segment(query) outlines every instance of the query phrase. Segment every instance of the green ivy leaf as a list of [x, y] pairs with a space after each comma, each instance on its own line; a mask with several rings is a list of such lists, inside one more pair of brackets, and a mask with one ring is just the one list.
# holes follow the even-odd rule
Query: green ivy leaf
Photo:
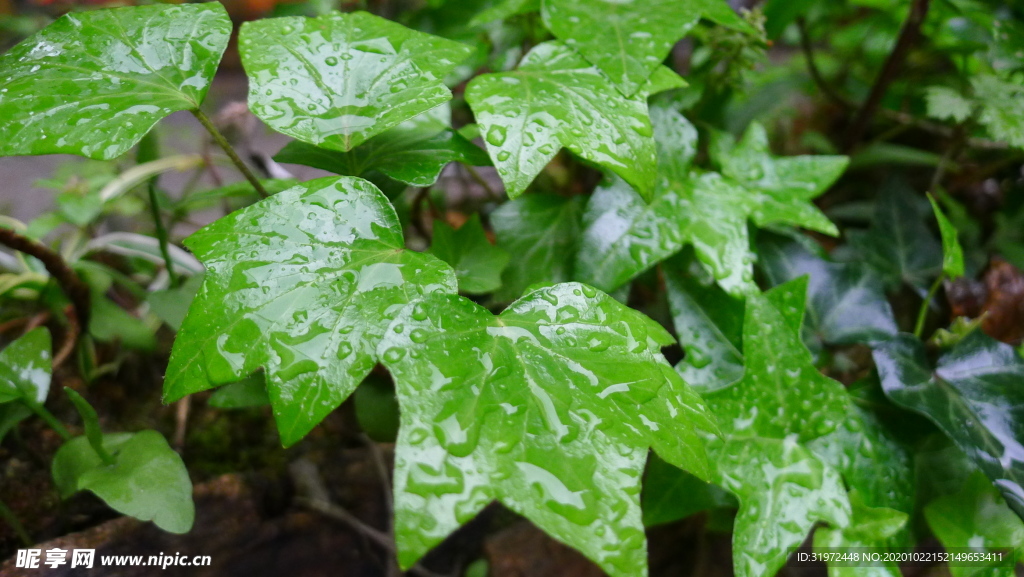
[[656, 322], [585, 285], [566, 283], [532, 291], [497, 316], [462, 297], [432, 294], [406, 308], [393, 322], [379, 348], [384, 363], [395, 378], [403, 418], [396, 453], [396, 530], [401, 564], [407, 567], [496, 498], [559, 540], [575, 547], [614, 577], [646, 573], [646, 548], [639, 499], [641, 473], [650, 446], [669, 462], [705, 478], [709, 471], [701, 437], [716, 429], [700, 398], [680, 379], [660, 354], [660, 348], [673, 340]]
[[753, 32], [752, 28], [722, 0], [648, 0], [643, 2], [614, 0], [544, 0], [541, 13], [546, 26], [556, 36], [602, 70], [625, 96], [631, 96], [639, 90], [653, 72], [666, 58], [671, 48], [693, 28], [702, 16], [718, 23], [740, 30]]
[[813, 349], [820, 348], [821, 343], [838, 344], [870, 343], [896, 334], [898, 330], [891, 306], [878, 279], [857, 263], [835, 263], [815, 255], [797, 242], [774, 235], [761, 235], [757, 242], [760, 265], [773, 285], [784, 283], [805, 275], [809, 276], [808, 293], [808, 307], [805, 325], [807, 331], [804, 335]]
[[951, 280], [964, 276], [965, 268], [963, 251], [958, 238], [958, 231], [942, 211], [935, 199], [929, 193], [928, 198], [935, 216], [939, 224], [943, 250], [943, 271]]
[[[903, 530], [909, 518], [907, 513], [883, 507], [870, 507], [860, 501], [858, 493], [852, 492], [850, 496], [852, 512], [849, 526], [844, 528], [821, 527], [814, 533], [814, 548], [835, 548], [848, 549], [869, 548], [876, 551], [887, 549], [887, 544]], [[901, 577], [902, 574], [894, 561], [883, 565], [855, 566], [858, 564], [829, 563], [828, 572], [829, 577]]]
[[176, 111], [199, 109], [231, 34], [232, 26], [224, 7], [217, 1], [203, 4], [151, 5], [69, 13], [0, 56], [0, 66], [6, 78], [0, 85], [0, 156], [67, 153], [103, 160], [118, 157], [137, 143], [159, 120]]
[[978, 120], [994, 138], [1018, 148], [1024, 148], [1024, 115], [1019, 104], [1024, 97], [1024, 85], [1005, 80], [993, 75], [979, 75], [973, 77], [971, 82], [977, 99], [982, 105]]
[[[969, 477], [961, 489], [956, 493], [939, 497], [924, 508], [924, 515], [931, 529], [943, 545], [948, 548], [997, 549], [1011, 548], [1018, 562], [1024, 552], [1024, 522], [1008, 508], [998, 492], [983, 474], [977, 473]], [[1015, 573], [1013, 565], [1005, 562], [998, 566], [965, 566], [953, 563], [949, 564], [949, 570], [953, 577], [971, 577], [978, 574], [987, 577], [1012, 577]]]
[[42, 326], [28, 332], [11, 343], [0, 352], [0, 404], [15, 401], [24, 401], [28, 404], [43, 404], [47, 397], [51, 381], [51, 339], [49, 331]]
[[389, 321], [407, 301], [425, 292], [455, 292], [456, 278], [447, 265], [431, 256], [404, 250], [404, 241], [394, 208], [374, 185], [354, 177], [331, 177], [306, 182], [219, 220], [187, 238], [185, 243], [208, 268], [203, 284], [191, 306], [175, 342], [165, 380], [164, 393], [166, 402], [221, 384], [239, 381], [262, 366], [282, 441], [287, 447], [300, 439], [350, 394], [376, 363], [375, 348]]
[[377, 136], [347, 152], [326, 149], [299, 141], [292, 141], [275, 155], [274, 161], [309, 166], [348, 176], [364, 176], [375, 170], [389, 177], [412, 186], [427, 187], [435, 183], [446, 165], [451, 162], [460, 162], [474, 166], [489, 165], [490, 161], [486, 153], [450, 128], [450, 107], [442, 105], [407, 121]]
[[645, 90], [629, 98], [619, 93], [603, 73], [565, 45], [558, 42], [546, 42], [535, 47], [524, 58], [516, 71], [478, 76], [468, 84], [465, 95], [481, 128], [490, 156], [511, 198], [519, 196], [563, 146], [582, 157], [610, 169], [634, 186], [645, 197], [650, 198], [655, 178], [656, 159]]
[[494, 294], [497, 300], [506, 302], [518, 298], [528, 286], [540, 283], [556, 283], [570, 280], [581, 228], [582, 197], [567, 198], [550, 194], [528, 194], [505, 203], [492, 212], [490, 221], [497, 240], [497, 246], [505, 249], [510, 256], [509, 264], [502, 274], [502, 287]]
[[752, 219], [759, 226], [782, 224], [802, 227], [834, 236], [839, 235], [835, 225], [810, 201], [824, 192], [842, 175], [849, 163], [848, 157], [819, 155], [813, 156], [775, 157], [771, 155], [767, 134], [763, 126], [757, 123], [752, 123], [739, 143], [734, 144], [729, 136], [716, 133], [710, 150], [713, 160], [720, 166], [722, 174], [740, 183], [759, 198], [753, 206]]
[[659, 158], [659, 180], [652, 197], [647, 203], [623, 181], [616, 179], [599, 187], [590, 199], [584, 214], [585, 229], [575, 271], [578, 279], [605, 290], [614, 290], [654, 265], [689, 245], [693, 246], [699, 259], [709, 267], [717, 281], [730, 293], [740, 295], [754, 291], [747, 220], [753, 211], [753, 194], [718, 174], [691, 172], [690, 166], [696, 151], [697, 131], [683, 116], [672, 110], [656, 107], [651, 109]]
[[442, 220], [435, 220], [433, 228], [433, 236], [430, 253], [449, 264], [454, 270], [458, 280], [460, 290], [465, 293], [478, 294], [492, 292], [501, 286], [501, 273], [509, 261], [509, 254], [503, 249], [491, 244], [481, 223], [479, 214], [475, 213], [458, 229], [454, 229]]
[[268, 19], [245, 23], [240, 32], [239, 50], [250, 82], [249, 107], [273, 129], [302, 141], [332, 150], [349, 151], [371, 138], [451, 99], [451, 93], [441, 80], [472, 52], [472, 48], [460, 43], [415, 31], [365, 12], [343, 13], [334, 12], [315, 18], [293, 17]]
[[105, 465], [85, 436], [72, 438], [59, 449], [53, 459], [52, 472], [55, 483], [64, 499], [81, 490], [90, 490], [117, 511], [144, 521], [152, 521], [160, 528], [173, 533], [185, 533], [191, 529], [194, 519], [194, 505], [192, 499], [192, 485], [182, 459], [158, 432], [149, 430], [137, 433], [103, 434], [103, 446], [116, 459], [113, 465]]
[[1024, 438], [1024, 420], [1021, 415], [1024, 405], [1024, 390], [1019, 386], [1024, 374], [1024, 361], [1011, 346], [997, 341], [976, 330], [939, 358], [935, 368], [928, 362], [923, 343], [911, 335], [902, 334], [876, 346], [873, 353], [885, 394], [898, 404], [925, 415], [950, 437], [993, 481], [1002, 491], [1011, 507], [1024, 518], [1024, 450], [1019, 439]]

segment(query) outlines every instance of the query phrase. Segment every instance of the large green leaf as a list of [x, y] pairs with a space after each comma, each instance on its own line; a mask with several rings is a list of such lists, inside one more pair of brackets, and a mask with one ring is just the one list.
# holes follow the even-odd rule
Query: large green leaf
[[558, 38], [573, 48], [604, 72], [624, 95], [632, 96], [665, 59], [673, 45], [685, 35], [703, 17], [742, 30], [751, 30], [750, 26], [735, 13], [724, 0], [544, 0], [541, 13], [546, 27]]
[[813, 348], [818, 348], [822, 342], [833, 344], [869, 343], [896, 334], [897, 328], [892, 309], [887, 299], [881, 282], [858, 263], [835, 263], [815, 255], [797, 242], [774, 235], [760, 235], [757, 242], [759, 263], [772, 284], [780, 284], [805, 275], [809, 276], [808, 293], [808, 305], [805, 337]]
[[456, 161], [478, 166], [491, 164], [486, 152], [450, 129], [450, 107], [442, 105], [406, 121], [347, 152], [326, 149], [299, 141], [292, 141], [273, 157], [278, 162], [305, 165], [348, 176], [363, 176], [377, 170], [390, 178], [413, 186], [426, 187], [434, 184], [447, 164]]
[[239, 380], [261, 367], [265, 369], [267, 386], [283, 444], [290, 445], [302, 437], [350, 394], [376, 363], [376, 346], [392, 316], [410, 299], [432, 291], [456, 292], [456, 279], [449, 266], [432, 256], [406, 251], [397, 216], [388, 200], [371, 183], [352, 177], [330, 177], [307, 182], [219, 220], [192, 235], [184, 242], [208, 268], [203, 285], [191, 306], [175, 342], [165, 380], [165, 400], [172, 401], [191, 393]]
[[[906, 525], [909, 518], [908, 514], [897, 510], [881, 507], [869, 507], [859, 500], [859, 494], [854, 492], [850, 494], [852, 512], [849, 526], [844, 528], [822, 527], [815, 532], [813, 544], [815, 548], [849, 549], [863, 551], [865, 547], [875, 551], [887, 549], [886, 544], [900, 533]], [[840, 562], [829, 562], [828, 573], [829, 577], [902, 577], [898, 565], [894, 562], [868, 564], [862, 561], [856, 562]]]
[[650, 197], [655, 179], [656, 160], [651, 121], [648, 115], [646, 89], [629, 98], [620, 94], [604, 74], [568, 47], [558, 42], [547, 42], [537, 46], [525, 56], [517, 70], [505, 73], [485, 74], [474, 78], [466, 88], [466, 97], [480, 126], [489, 153], [510, 197], [519, 196], [563, 146], [584, 158], [608, 168], [630, 183], [646, 197]]
[[649, 446], [667, 461], [705, 478], [709, 471], [702, 438], [716, 428], [699, 397], [678, 376], [659, 353], [672, 339], [657, 323], [584, 284], [566, 283], [532, 291], [497, 316], [462, 297], [432, 294], [410, 305], [394, 320], [379, 348], [384, 363], [395, 377], [403, 420], [398, 440], [395, 473], [396, 529], [401, 563], [407, 567], [496, 498], [553, 536], [579, 550], [615, 577], [646, 573], [646, 548], [639, 501], [640, 479]]
[[1024, 452], [1024, 389], [1020, 385], [1024, 376], [1024, 361], [1011, 346], [999, 342], [976, 330], [939, 358], [933, 369], [927, 358], [923, 343], [911, 335], [902, 334], [875, 347], [874, 356], [885, 393], [896, 403], [925, 415], [949, 436], [993, 481], [1002, 491], [1008, 503], [1018, 514], [1024, 517]]
[[0, 351], [0, 403], [21, 400], [30, 403], [42, 404], [46, 400], [51, 381], [51, 339], [49, 331], [45, 328], [41, 327], [32, 330], [16, 340]]
[[35, 154], [70, 153], [97, 159], [113, 159], [130, 149], [161, 119], [175, 111], [199, 109], [233, 30], [227, 14], [220, 2], [200, 4], [159, 4], [69, 13], [0, 57], [3, 80], [0, 86], [0, 156]]
[[148, 430], [140, 432], [103, 435], [103, 446], [114, 458], [113, 464], [105, 464], [84, 436], [73, 438], [60, 448], [53, 459], [52, 472], [57, 487], [65, 498], [78, 491], [89, 490], [105, 501], [112, 509], [144, 521], [152, 520], [158, 527], [173, 533], [184, 533], [191, 529], [194, 518], [191, 482], [182, 459], [158, 432]]
[[475, 214], [458, 229], [454, 229], [444, 221], [436, 220], [433, 227], [433, 236], [430, 253], [452, 266], [458, 279], [459, 287], [462, 292], [476, 294], [492, 292], [501, 286], [501, 273], [509, 261], [509, 254], [503, 249], [491, 244], [481, 223], [479, 214]]
[[451, 100], [451, 93], [441, 80], [472, 52], [472, 48], [463, 44], [411, 30], [403, 26], [364, 12], [343, 14], [334, 12], [315, 18], [293, 17], [258, 20], [244, 24], [241, 29], [239, 48], [250, 83], [249, 104], [252, 111], [272, 128], [302, 141], [329, 149], [347, 151], [417, 115]]
[[651, 199], [647, 203], [623, 181], [616, 179], [599, 187], [589, 201], [584, 216], [585, 230], [576, 265], [576, 278], [605, 290], [614, 290], [655, 264], [677, 252], [685, 245], [693, 245], [699, 259], [709, 267], [717, 281], [731, 294], [744, 294], [754, 291], [747, 220], [754, 210], [755, 196], [733, 182], [716, 173], [691, 173], [690, 165], [696, 151], [697, 133], [694, 127], [679, 113], [660, 107], [651, 108], [658, 151], [658, 182]]
[[570, 280], [580, 232], [582, 207], [581, 197], [567, 198], [549, 194], [529, 194], [505, 203], [491, 214], [491, 224], [497, 239], [497, 245], [505, 249], [511, 258], [502, 275], [502, 288], [494, 295], [499, 301], [511, 301], [521, 296], [526, 288], [537, 283], [556, 283]]

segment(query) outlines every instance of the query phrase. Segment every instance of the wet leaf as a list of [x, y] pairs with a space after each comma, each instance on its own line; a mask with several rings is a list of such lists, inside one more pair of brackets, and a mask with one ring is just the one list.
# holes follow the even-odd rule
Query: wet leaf
[[603, 71], [624, 95], [631, 96], [638, 91], [653, 72], [665, 59], [673, 45], [688, 33], [702, 16], [721, 24], [745, 31], [753, 31], [723, 0], [544, 0], [541, 12], [545, 25], [557, 37]]
[[53, 478], [62, 496], [66, 498], [79, 491], [90, 490], [116, 511], [144, 521], [152, 521], [160, 528], [173, 533], [185, 533], [192, 527], [194, 516], [191, 481], [180, 457], [157, 431], [148, 430], [135, 433], [103, 434], [103, 447], [116, 459], [113, 465], [105, 465], [84, 435], [67, 441], [57, 452], [52, 463]]
[[[846, 549], [869, 548], [874, 551], [886, 551], [888, 543], [904, 529], [909, 518], [908, 514], [897, 510], [881, 507], [870, 507], [861, 502], [857, 493], [853, 492], [850, 496], [852, 511], [849, 527], [843, 528], [820, 527], [815, 533], [813, 542], [815, 548], [839, 548]], [[841, 563], [829, 564], [828, 571], [829, 577], [901, 577], [899, 566], [893, 562], [879, 566], [851, 563], [847, 565]]]
[[208, 268], [203, 284], [191, 306], [175, 342], [165, 380], [164, 394], [167, 403], [195, 392], [242, 379], [262, 367], [282, 442], [287, 446], [299, 440], [350, 394], [376, 363], [376, 346], [390, 320], [409, 299], [432, 291], [455, 292], [457, 283], [450, 267], [432, 256], [406, 251], [397, 216], [387, 199], [371, 183], [352, 177], [330, 177], [307, 182], [219, 220], [187, 238], [185, 244]]
[[793, 240], [788, 240], [776, 235], [761, 235], [757, 242], [759, 263], [771, 283], [777, 285], [808, 274], [808, 304], [805, 325], [807, 331], [804, 335], [813, 349], [819, 348], [821, 343], [836, 344], [870, 343], [895, 334], [898, 330], [891, 306], [878, 279], [858, 263], [836, 263], [817, 256]]
[[[941, 496], [924, 507], [924, 516], [935, 535], [946, 548], [1011, 549], [1018, 561], [1024, 549], [1024, 523], [1013, 512], [984, 475], [975, 472], [957, 493]], [[949, 563], [949, 570], [953, 577], [970, 577], [978, 574], [987, 577], [1010, 577], [1015, 575], [1014, 566], [1005, 562], [999, 567], [967, 567], [954, 563]]]
[[654, 184], [656, 161], [651, 122], [648, 114], [645, 90], [629, 98], [622, 96], [604, 74], [568, 47], [558, 42], [546, 42], [535, 47], [523, 59], [518, 68], [513, 72], [479, 75], [468, 84], [466, 94], [487, 145], [487, 149], [511, 199], [519, 196], [557, 153], [563, 147], [616, 173], [649, 198]]
[[499, 301], [511, 301], [521, 296], [526, 288], [537, 283], [556, 283], [570, 280], [580, 232], [582, 207], [581, 197], [567, 198], [549, 194], [528, 194], [507, 202], [492, 212], [490, 221], [499, 246], [509, 252], [510, 260], [502, 275], [502, 286], [494, 296]]
[[963, 251], [958, 238], [958, 231], [945, 215], [933, 197], [928, 195], [935, 217], [939, 224], [943, 250], [943, 271], [951, 280], [964, 275], [965, 268]]
[[267, 19], [244, 23], [240, 34], [239, 49], [250, 84], [249, 105], [252, 111], [273, 129], [304, 142], [332, 150], [347, 151], [415, 116], [451, 100], [451, 93], [441, 80], [472, 52], [472, 48], [460, 43], [415, 31], [365, 12], [343, 13], [333, 12], [316, 18], [292, 17]]
[[509, 261], [509, 254], [503, 249], [495, 246], [489, 241], [481, 223], [479, 214], [475, 213], [459, 229], [454, 229], [443, 221], [438, 220], [434, 222], [432, 243], [430, 253], [452, 266], [458, 279], [460, 291], [472, 294], [481, 294], [494, 291], [501, 286], [501, 273]]
[[1024, 375], [1024, 361], [1012, 347], [976, 331], [970, 334], [939, 358], [934, 368], [928, 363], [923, 343], [910, 335], [902, 334], [875, 347], [874, 357], [885, 393], [896, 403], [926, 416], [950, 437], [992, 480], [1018, 515], [1024, 516], [1024, 449], [1020, 441], [1024, 436], [1024, 390], [1019, 386]]
[[274, 156], [276, 162], [305, 165], [348, 176], [364, 176], [375, 170], [391, 178], [413, 186], [425, 187], [434, 185], [447, 163], [460, 162], [475, 166], [490, 165], [486, 152], [450, 129], [450, 107], [439, 106], [432, 110], [406, 121], [347, 152], [326, 149], [299, 141], [292, 141]]
[[97, 159], [110, 159], [120, 156], [137, 143], [161, 119], [175, 111], [199, 109], [229, 39], [233, 25], [220, 2], [200, 4], [158, 4], [69, 13], [0, 56], [0, 66], [6, 78], [0, 85], [0, 156], [36, 154], [70, 153]]
[[550, 535], [577, 549], [615, 577], [646, 573], [646, 547], [639, 500], [640, 481], [649, 446], [671, 463], [704, 478], [709, 473], [702, 438], [716, 428], [699, 397], [675, 373], [660, 354], [660, 348], [673, 340], [658, 324], [590, 287], [575, 283], [565, 283], [532, 291], [497, 316], [462, 297], [432, 294], [406, 308], [392, 324], [380, 346], [383, 362], [395, 378], [403, 421], [396, 452], [396, 528], [401, 564], [407, 567], [496, 498], [533, 522]]
[[39, 327], [18, 338], [0, 351], [0, 404], [20, 400], [40, 404], [44, 403], [47, 397], [51, 381], [51, 337], [47, 328]]

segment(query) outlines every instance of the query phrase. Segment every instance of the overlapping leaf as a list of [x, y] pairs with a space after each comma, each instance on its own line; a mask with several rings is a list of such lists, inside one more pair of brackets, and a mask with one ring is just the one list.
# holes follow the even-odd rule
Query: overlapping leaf
[[493, 291], [501, 286], [501, 273], [509, 261], [509, 254], [503, 249], [491, 244], [481, 223], [479, 214], [475, 214], [457, 230], [442, 221], [435, 221], [430, 253], [448, 263], [454, 269], [461, 291], [468, 293], [481, 294]]
[[35, 154], [70, 153], [97, 159], [113, 159], [130, 149], [161, 119], [175, 111], [197, 109], [204, 98], [233, 29], [227, 14], [220, 2], [200, 4], [159, 4], [69, 13], [0, 57], [4, 80], [0, 84], [0, 156]]
[[165, 399], [171, 401], [193, 392], [240, 380], [262, 366], [265, 370], [268, 389], [283, 444], [296, 442], [348, 396], [376, 362], [376, 346], [389, 320], [408, 300], [433, 291], [456, 292], [456, 279], [449, 266], [431, 256], [406, 251], [395, 211], [382, 193], [366, 181], [350, 177], [334, 177], [309, 181], [221, 219], [192, 235], [185, 243], [209, 269], [176, 339], [165, 381]]
[[0, 404], [16, 401], [41, 404], [46, 400], [51, 380], [51, 338], [47, 329], [40, 327], [33, 330], [11, 343], [0, 352]]
[[315, 18], [294, 17], [266, 19], [244, 24], [240, 36], [239, 48], [250, 83], [249, 104], [252, 111], [274, 129], [302, 141], [332, 150], [347, 151], [417, 115], [451, 100], [451, 93], [441, 80], [472, 52], [470, 46], [411, 30], [399, 24], [362, 12], [345, 14], [331, 13]]
[[[897, 536], [905, 527], [909, 518], [908, 514], [898, 510], [881, 507], [870, 507], [861, 502], [857, 493], [851, 493], [852, 512], [849, 526], [845, 528], [822, 527], [816, 530], [813, 543], [815, 548], [861, 551], [868, 549], [874, 551], [884, 550], [887, 542]], [[870, 563], [837, 560], [829, 563], [828, 572], [829, 577], [901, 577], [899, 566], [894, 562]]]
[[1011, 346], [999, 342], [976, 330], [939, 358], [933, 369], [927, 359], [923, 343], [912, 336], [902, 334], [874, 348], [874, 357], [885, 392], [896, 403], [925, 415], [943, 430], [992, 480], [1002, 491], [1007, 503], [1024, 518], [1024, 448], [1019, 440], [1024, 439], [1024, 390], [1020, 387], [1024, 374], [1024, 361]]
[[715, 428], [699, 397], [677, 376], [658, 351], [673, 340], [658, 324], [594, 289], [574, 282], [534, 290], [497, 316], [465, 299], [450, 295], [428, 295], [405, 309], [393, 322], [379, 348], [383, 361], [396, 380], [403, 421], [396, 453], [396, 531], [402, 564], [407, 567], [496, 498], [535, 523], [550, 535], [580, 550], [614, 577], [645, 573], [646, 548], [639, 502], [640, 479], [649, 446], [673, 464], [705, 477], [709, 473], [702, 438]]
[[544, 0], [541, 12], [545, 25], [557, 37], [603, 71], [624, 95], [632, 96], [665, 59], [673, 45], [685, 35], [703, 17], [740, 30], [750, 30], [750, 26], [743, 20], [722, 0]]
[[514, 72], [479, 75], [467, 85], [466, 97], [480, 126], [489, 153], [510, 197], [514, 198], [520, 195], [562, 147], [613, 171], [635, 187], [643, 195], [649, 197], [655, 181], [656, 157], [646, 99], [647, 89], [627, 98], [619, 93], [603, 73], [565, 45], [558, 42], [548, 42], [537, 46], [527, 54]]
[[491, 164], [485, 152], [450, 128], [450, 107], [443, 105], [406, 121], [347, 152], [326, 149], [299, 141], [292, 141], [273, 157], [278, 162], [305, 165], [348, 176], [365, 176], [377, 170], [390, 178], [413, 186], [426, 187], [434, 184], [447, 164], [451, 162], [461, 162], [475, 166]]

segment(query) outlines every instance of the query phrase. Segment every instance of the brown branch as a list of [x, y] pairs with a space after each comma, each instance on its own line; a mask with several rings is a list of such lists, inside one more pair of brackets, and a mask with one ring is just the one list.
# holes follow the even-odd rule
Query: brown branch
[[74, 315], [67, 315], [72, 326], [69, 330], [69, 338], [75, 338], [88, 326], [90, 310], [90, 294], [88, 285], [74, 272], [59, 254], [40, 242], [21, 235], [7, 228], [0, 228], [0, 244], [34, 257], [43, 263], [46, 269], [72, 303]]
[[930, 0], [913, 0], [908, 16], [901, 30], [895, 46], [889, 55], [867, 98], [853, 120], [847, 133], [845, 150], [850, 151], [860, 142], [873, 118], [880, 106], [883, 98], [890, 85], [897, 75], [911, 49], [920, 36], [920, 30], [930, 7]]
[[841, 107], [847, 109], [853, 109], [854, 105], [831, 87], [825, 80], [816, 64], [812, 47], [806, 24], [806, 20], [802, 17], [797, 19], [797, 26], [799, 31], [801, 47], [804, 55], [808, 71], [812, 79], [817, 86], [828, 98]]

